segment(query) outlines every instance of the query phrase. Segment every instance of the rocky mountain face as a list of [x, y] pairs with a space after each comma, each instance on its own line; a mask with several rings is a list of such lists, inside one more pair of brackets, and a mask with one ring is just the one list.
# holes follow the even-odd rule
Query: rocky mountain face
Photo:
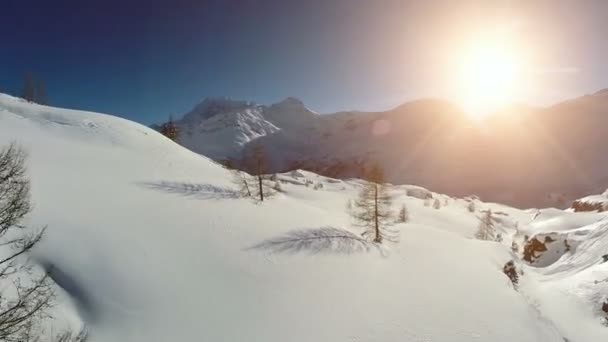
[[568, 101], [546, 108], [515, 106], [502, 110], [481, 123], [472, 120], [458, 108], [443, 100], [419, 100], [382, 112], [342, 112], [320, 115], [310, 110], [298, 99], [290, 98], [269, 106], [223, 98], [208, 98], [176, 122], [181, 132], [179, 143], [196, 152], [218, 160], [239, 159], [248, 154], [254, 145], [262, 145], [269, 158], [271, 171], [284, 171], [299, 168], [338, 178], [359, 177], [369, 162], [377, 162], [382, 166], [389, 182], [397, 184], [416, 184], [456, 196], [476, 194], [486, 201], [503, 202], [520, 207], [567, 206], [572, 200], [590, 193], [597, 193], [608, 187], [608, 160], [605, 155], [604, 139], [608, 133], [608, 91], [601, 91], [595, 94]]

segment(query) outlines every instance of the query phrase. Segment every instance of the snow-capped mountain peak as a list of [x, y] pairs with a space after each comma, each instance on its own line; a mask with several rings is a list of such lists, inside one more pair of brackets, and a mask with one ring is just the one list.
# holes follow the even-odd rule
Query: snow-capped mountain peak
[[183, 116], [182, 122], [192, 123], [199, 122], [202, 120], [208, 119], [216, 115], [235, 112], [257, 107], [258, 105], [252, 102], [239, 100], [234, 100], [227, 97], [206, 97], [201, 103], [196, 106], [188, 113]]

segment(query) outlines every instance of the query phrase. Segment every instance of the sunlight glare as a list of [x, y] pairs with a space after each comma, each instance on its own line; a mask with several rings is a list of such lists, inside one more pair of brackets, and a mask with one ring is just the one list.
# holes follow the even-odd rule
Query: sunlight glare
[[474, 47], [469, 49], [462, 60], [459, 79], [460, 97], [466, 112], [474, 119], [483, 119], [505, 105], [514, 100], [521, 82], [521, 66], [514, 48], [499, 40], [479, 41], [474, 42]]

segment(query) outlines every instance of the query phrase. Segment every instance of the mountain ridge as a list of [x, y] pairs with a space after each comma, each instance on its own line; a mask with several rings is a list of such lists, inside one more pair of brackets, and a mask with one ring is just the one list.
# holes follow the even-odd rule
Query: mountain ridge
[[[608, 187], [602, 174], [608, 171], [608, 163], [602, 163], [601, 137], [608, 135], [608, 100], [601, 91], [593, 95], [588, 95], [546, 107], [516, 105], [503, 108], [499, 113], [477, 123], [452, 102], [440, 99], [424, 99], [408, 102], [388, 110], [371, 112], [353, 111], [319, 114], [307, 108], [301, 100], [290, 97], [269, 106], [223, 98], [224, 106], [212, 107], [213, 115], [203, 114], [198, 121], [175, 120], [182, 133], [179, 143], [192, 150], [216, 160], [239, 159], [250, 152], [254, 145], [260, 144], [268, 151], [271, 173], [301, 168], [336, 178], [361, 177], [368, 162], [378, 162], [384, 169], [389, 182], [397, 184], [414, 183], [456, 196], [463, 196], [476, 193], [486, 200], [506, 203], [520, 207], [563, 206], [570, 201], [590, 193], [596, 193]], [[184, 118], [193, 116], [190, 111]]]

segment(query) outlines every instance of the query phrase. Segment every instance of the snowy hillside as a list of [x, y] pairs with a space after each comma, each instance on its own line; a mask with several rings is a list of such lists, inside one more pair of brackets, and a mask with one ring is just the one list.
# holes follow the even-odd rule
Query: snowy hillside
[[[391, 187], [395, 210], [407, 204], [411, 220], [394, 226], [400, 230], [400, 243], [379, 246], [359, 241], [360, 228], [354, 227], [346, 210], [347, 200], [355, 198], [362, 181], [329, 179], [303, 170], [277, 176], [284, 192], [261, 204], [235, 196], [231, 174], [214, 162], [175, 144], [150, 128], [107, 115], [34, 105], [0, 94], [0, 147], [15, 139], [28, 150], [34, 209], [27, 223], [32, 226], [49, 225], [45, 238], [35, 251], [34, 260], [42, 266], [54, 265], [53, 277], [62, 288], [55, 324], [84, 322], [90, 329], [90, 342], [213, 341], [332, 341], [413, 341], [564, 342], [597, 342], [608, 338], [608, 328], [601, 325], [601, 303], [607, 291], [608, 264], [601, 264], [601, 254], [608, 250], [607, 222], [604, 213], [574, 213], [557, 210], [525, 211], [474, 200], [474, 214], [468, 201], [430, 192], [441, 208], [430, 206], [423, 188], [405, 185]], [[262, 107], [245, 103], [229, 110], [232, 114], [205, 118], [200, 129], [216, 129], [212, 135], [197, 138], [239, 145], [262, 134], [269, 138], [285, 130], [280, 106], [301, 108], [292, 98], [276, 106]], [[577, 246], [546, 267], [527, 266], [510, 250], [511, 242], [543, 232], [576, 235]], [[481, 210], [489, 208], [500, 213], [499, 228], [504, 236], [503, 243], [474, 240]], [[503, 265], [512, 258], [523, 273], [517, 290], [502, 271]], [[300, 129], [318, 130], [316, 114], [302, 110]], [[311, 242], [327, 233], [346, 236], [346, 242], [326, 243]], [[250, 125], [237, 133], [224, 131], [240, 128], [249, 119]], [[227, 139], [235, 133], [243, 140]], [[356, 123], [354, 130], [366, 131]]]
[[419, 100], [382, 112], [347, 112], [319, 115], [310, 110], [299, 100], [291, 98], [270, 106], [221, 98], [207, 99], [177, 122], [181, 130], [180, 143], [187, 148], [217, 160], [240, 157], [248, 152], [253, 142], [264, 146], [272, 157], [274, 169], [280, 171], [301, 168], [334, 177], [344, 178], [361, 176], [364, 161], [373, 159], [383, 165], [390, 180], [396, 184], [414, 183], [456, 196], [465, 196], [474, 193], [487, 200], [503, 202], [520, 207], [541, 206], [567, 207], [571, 201], [591, 193], [599, 193], [608, 187], [608, 164], [604, 163], [603, 138], [608, 134], [607, 121], [608, 98], [605, 90], [547, 108], [510, 106], [484, 122], [475, 122], [455, 106], [440, 100]]

